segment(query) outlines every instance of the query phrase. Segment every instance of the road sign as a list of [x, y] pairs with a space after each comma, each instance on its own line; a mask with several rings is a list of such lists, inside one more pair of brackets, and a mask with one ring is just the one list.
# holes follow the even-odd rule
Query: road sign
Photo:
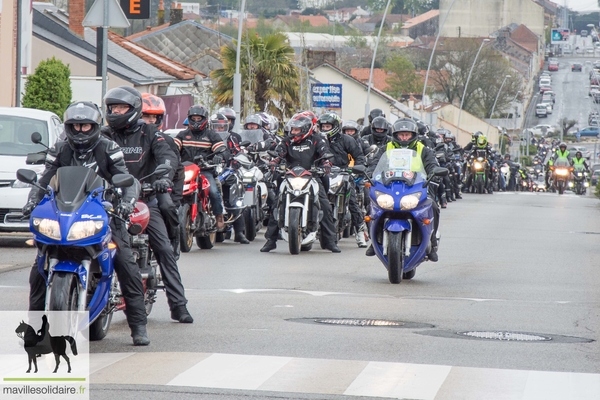
[[569, 39], [570, 31], [569, 29], [552, 29], [551, 32], [551, 44], [563, 44], [568, 43]]
[[128, 19], [150, 19], [150, 0], [120, 0], [121, 7], [125, 14]]
[[319, 107], [329, 109], [342, 109], [342, 84], [326, 84], [318, 83], [316, 84], [312, 84], [312, 107]]
[[[101, 27], [105, 26], [117, 28], [126, 28], [130, 26], [130, 24], [117, 0], [95, 0], [92, 6], [86, 15], [82, 23], [83, 26], [92, 27]], [[106, 24], [104, 20], [104, 7], [106, 3], [108, 6], [108, 18]]]

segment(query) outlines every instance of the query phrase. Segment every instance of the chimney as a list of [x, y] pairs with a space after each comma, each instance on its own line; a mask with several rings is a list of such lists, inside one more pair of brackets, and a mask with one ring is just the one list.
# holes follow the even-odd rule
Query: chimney
[[160, 0], [159, 5], [158, 11], [157, 12], [158, 26], [162, 25], [165, 23], [164, 18], [165, 11], [164, 8], [164, 0]]
[[180, 4], [174, 2], [171, 8], [170, 13], [170, 26], [171, 26], [180, 22], [183, 20], [183, 12], [182, 8]]
[[69, 5], [68, 9], [69, 17], [69, 29], [78, 36], [82, 38], [84, 37], [84, 28], [82, 24], [83, 20], [85, 16], [85, 0], [69, 0]]

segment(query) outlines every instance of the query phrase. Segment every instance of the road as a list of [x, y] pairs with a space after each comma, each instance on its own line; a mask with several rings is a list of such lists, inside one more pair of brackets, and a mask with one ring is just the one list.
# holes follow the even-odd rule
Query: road
[[[179, 263], [195, 324], [188, 325], [171, 322], [163, 293], [149, 318], [150, 347], [133, 348], [123, 315], [116, 315], [107, 339], [92, 343], [92, 399], [184, 398], [229, 399], [267, 398], [330, 399], [352, 396], [442, 400], [519, 399], [597, 399], [600, 392], [600, 269], [597, 261], [600, 257], [600, 203], [596, 198], [553, 194], [499, 193], [492, 195], [469, 195], [442, 211], [440, 261], [419, 266], [415, 279], [396, 285], [388, 284], [385, 268], [374, 258], [368, 258], [349, 238], [341, 241], [341, 255], [318, 250], [291, 256], [283, 241], [274, 253], [264, 254], [258, 251], [264, 242], [262, 234], [250, 246], [226, 242], [210, 250], [195, 249], [182, 256]], [[0, 310], [23, 310], [27, 308], [27, 268], [0, 274]], [[540, 341], [509, 341], [476, 339], [456, 332], [509, 332], [529, 339], [552, 338]], [[315, 322], [315, 319], [384, 320], [397, 326], [357, 326]], [[23, 249], [11, 262], [27, 265], [34, 256], [32, 249]], [[2, 248], [3, 255], [14, 249]]]

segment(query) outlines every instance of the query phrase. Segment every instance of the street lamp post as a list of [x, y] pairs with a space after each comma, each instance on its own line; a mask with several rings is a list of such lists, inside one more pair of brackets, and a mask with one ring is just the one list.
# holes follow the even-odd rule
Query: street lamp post
[[451, 9], [456, 1], [457, 0], [453, 0], [448, 9], [440, 26], [433, 46], [425, 76], [423, 90], [421, 103], [422, 105], [421, 110], [423, 111], [424, 107], [424, 103], [429, 74], [433, 58], [442, 30], [445, 24]]
[[472, 72], [477, 61], [479, 55], [485, 43], [489, 42], [491, 40], [486, 38], [482, 42], [477, 52], [474, 60], [469, 72], [461, 100], [461, 101], [458, 118], [457, 127], [457, 138], [458, 140], [458, 136], [460, 127], [460, 121], [465, 98], [468, 86], [472, 73]]
[[240, 13], [238, 17], [238, 37], [237, 41], [236, 62], [236, 68], [234, 76], [233, 95], [233, 102], [234, 110], [237, 116], [235, 123], [235, 128], [234, 128], [236, 132], [240, 131], [240, 126], [241, 112], [240, 114], [241, 106], [241, 85], [240, 62], [241, 45], [242, 37], [242, 33], [244, 13], [245, 5], [246, 0], [242, 0], [241, 3]]
[[368, 121], [368, 117], [370, 110], [370, 95], [372, 83], [372, 79], [375, 60], [378, 46], [380, 39], [380, 37], [385, 20], [388, 10], [390, 6], [391, 0], [388, 0], [380, 25], [379, 31], [377, 37], [370, 69], [370, 73], [369, 77], [367, 93], [367, 100], [365, 105], [365, 109], [364, 122]]
[[[494, 111], [496, 105], [501, 91], [507, 79], [511, 77], [510, 75], [506, 75], [498, 91], [490, 114], [489, 119], [492, 119]], [[488, 135], [489, 131], [490, 124], [488, 121], [488, 126], [486, 132], [486, 136]]]

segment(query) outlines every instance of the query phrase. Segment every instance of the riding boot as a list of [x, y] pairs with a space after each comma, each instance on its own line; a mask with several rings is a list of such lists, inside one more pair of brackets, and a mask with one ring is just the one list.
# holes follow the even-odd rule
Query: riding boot
[[146, 325], [134, 325], [130, 327], [134, 346], [146, 346], [150, 344], [150, 341], [147, 334]]
[[440, 207], [445, 209], [446, 207], [447, 209], [447, 201], [445, 195], [442, 195], [440, 198]]
[[356, 237], [356, 241], [359, 248], [363, 248], [367, 247], [368, 236], [366, 224], [363, 222], [357, 229]]

